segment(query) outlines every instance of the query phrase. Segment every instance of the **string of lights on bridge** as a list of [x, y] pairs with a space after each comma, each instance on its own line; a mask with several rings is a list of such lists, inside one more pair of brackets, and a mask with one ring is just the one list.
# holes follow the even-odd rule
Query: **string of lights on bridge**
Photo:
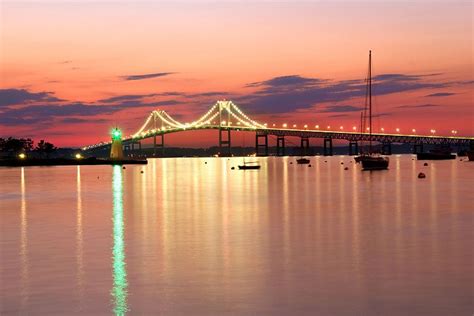
[[[284, 130], [307, 131], [341, 133], [355, 133], [357, 134], [370, 132], [368, 126], [363, 133], [357, 126], [352, 126], [352, 129], [346, 130], [342, 125], [337, 128], [331, 128], [331, 124], [326, 126], [303, 124], [302, 129], [297, 127], [302, 125], [285, 123], [279, 124], [273, 123], [270, 127], [268, 123], [262, 124], [251, 119], [236, 105], [231, 101], [225, 100], [218, 101], [203, 115], [198, 119], [189, 123], [182, 123], [176, 120], [165, 111], [161, 110], [153, 110], [137, 132], [125, 138], [125, 140], [136, 140], [160, 134], [188, 130], [205, 129], [228, 128], [246, 130]], [[425, 135], [417, 134], [417, 130], [413, 128], [405, 136], [426, 136], [436, 137], [436, 129], [430, 129], [430, 135]], [[376, 131], [371, 132], [386, 135], [401, 135], [402, 131], [399, 127], [395, 128], [395, 134], [389, 134], [387, 130], [383, 127]], [[111, 142], [103, 142], [90, 146], [85, 147], [82, 149], [89, 149], [109, 144]], [[457, 137], [458, 131], [453, 129], [451, 132], [452, 137]]]

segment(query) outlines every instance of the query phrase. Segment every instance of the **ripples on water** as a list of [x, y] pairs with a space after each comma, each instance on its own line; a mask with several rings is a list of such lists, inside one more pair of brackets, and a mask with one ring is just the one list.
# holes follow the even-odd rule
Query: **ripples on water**
[[[350, 157], [312, 157], [312, 168], [296, 164], [293, 158], [259, 158], [263, 168], [258, 171], [230, 170], [242, 160], [234, 158], [151, 159], [147, 166], [112, 167], [108, 166], [0, 168], [0, 264], [0, 314], [137, 314], [220, 314], [419, 315], [471, 315], [474, 311], [474, 266], [472, 249], [474, 220], [474, 163], [455, 161], [435, 161], [426, 166], [408, 156], [392, 157], [389, 171], [361, 172]], [[427, 179], [416, 179], [420, 170], [427, 174]]]

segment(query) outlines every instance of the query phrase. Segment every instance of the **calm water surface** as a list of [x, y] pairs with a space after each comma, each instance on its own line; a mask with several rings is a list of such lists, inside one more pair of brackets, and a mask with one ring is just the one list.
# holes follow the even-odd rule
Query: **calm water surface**
[[[88, 315], [133, 314], [219, 315], [226, 314], [399, 315], [472, 315], [474, 311], [474, 232], [474, 163], [456, 161], [435, 161], [426, 166], [408, 156], [392, 156], [390, 171], [361, 172], [348, 157], [312, 158], [312, 168], [289, 163], [295, 158], [259, 158], [263, 168], [258, 171], [230, 170], [242, 160], [234, 158], [151, 159], [147, 166], [113, 167], [109, 166], [0, 168], [0, 314]], [[427, 179], [416, 179], [419, 171], [426, 172]]]

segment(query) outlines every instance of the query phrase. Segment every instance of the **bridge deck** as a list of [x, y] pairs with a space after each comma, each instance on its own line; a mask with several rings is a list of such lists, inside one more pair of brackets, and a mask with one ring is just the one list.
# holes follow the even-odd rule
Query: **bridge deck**
[[[190, 130], [216, 130], [221, 129], [235, 131], [251, 131], [255, 132], [259, 135], [267, 135], [312, 138], [327, 138], [351, 141], [368, 141], [370, 137], [368, 133], [306, 129], [278, 128], [256, 128], [236, 126], [202, 125], [203, 126], [188, 128], [171, 128], [163, 130], [150, 131], [144, 132], [134, 138], [130, 136], [123, 139], [124, 145], [159, 135], [174, 133]], [[409, 143], [440, 144], [470, 145], [474, 144], [474, 137], [443, 136], [433, 135], [399, 134], [379, 133], [372, 133], [372, 141], [383, 143]], [[101, 147], [110, 145], [110, 142], [106, 142], [84, 147], [83, 150], [97, 149]]]

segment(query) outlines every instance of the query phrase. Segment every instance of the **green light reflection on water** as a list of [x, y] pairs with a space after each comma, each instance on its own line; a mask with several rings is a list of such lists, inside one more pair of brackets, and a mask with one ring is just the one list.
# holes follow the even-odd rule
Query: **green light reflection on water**
[[121, 166], [115, 165], [113, 168], [113, 177], [112, 181], [113, 189], [113, 258], [113, 287], [111, 293], [113, 297], [113, 302], [115, 315], [124, 315], [128, 312], [127, 299], [127, 289], [128, 285], [127, 280], [127, 276], [125, 260], [124, 225], [123, 212], [123, 178]]

